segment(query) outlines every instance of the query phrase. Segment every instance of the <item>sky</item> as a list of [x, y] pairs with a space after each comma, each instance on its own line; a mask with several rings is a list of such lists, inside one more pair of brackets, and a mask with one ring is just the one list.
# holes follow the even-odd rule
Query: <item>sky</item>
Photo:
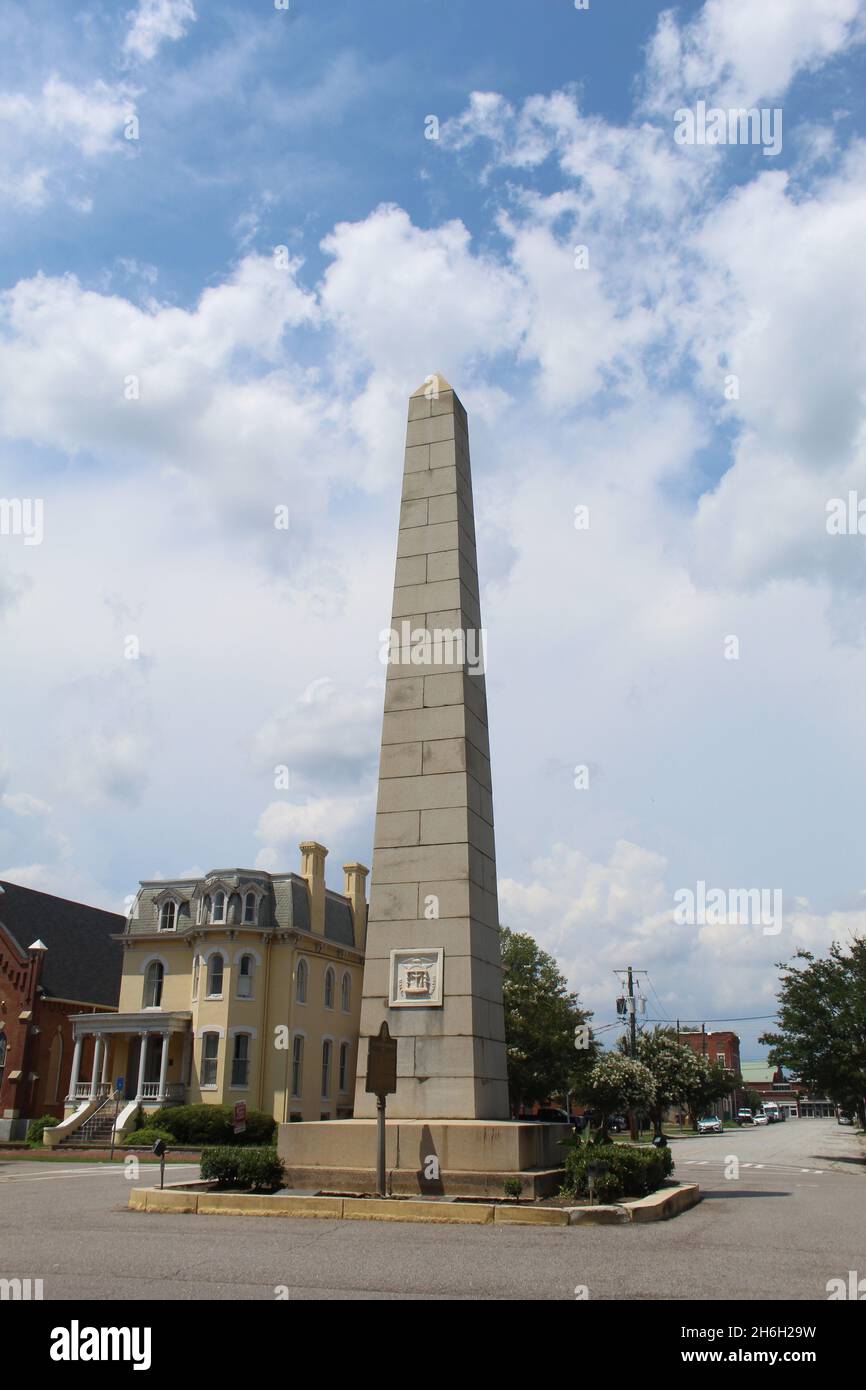
[[[866, 472], [866, 0], [708, 0], [669, 6], [646, 0], [328, 0], [141, 0], [128, 4], [6, 0], [0, 15], [0, 878], [122, 911], [139, 880], [233, 866], [297, 871], [301, 838], [329, 846], [328, 884], [340, 890], [344, 860], [370, 862], [384, 677], [378, 637], [389, 621], [407, 396], [434, 371], [453, 383], [469, 414], [488, 676], [501, 919], [551, 951], [600, 1026], [613, 1023], [622, 967], [646, 970], [647, 1019], [736, 1022], [748, 1060], [774, 1011], [779, 962], [866, 931], [866, 881], [859, 833], [866, 817], [866, 583], [857, 509]], [[705, 142], [706, 112], [763, 112], [757, 143], [717, 117]], [[781, 909], [763, 922], [734, 908], [733, 893], [761, 892]], [[700, 883], [727, 896], [713, 915], [679, 911]]]

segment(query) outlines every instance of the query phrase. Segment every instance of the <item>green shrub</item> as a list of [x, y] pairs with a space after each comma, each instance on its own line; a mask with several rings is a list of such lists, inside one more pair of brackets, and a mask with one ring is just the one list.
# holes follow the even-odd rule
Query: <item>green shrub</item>
[[597, 1177], [594, 1184], [594, 1196], [601, 1201], [613, 1201], [620, 1197], [645, 1196], [659, 1188], [673, 1171], [673, 1159], [669, 1148], [641, 1148], [620, 1144], [577, 1144], [568, 1150], [565, 1160], [566, 1176], [564, 1190], [575, 1196], [589, 1196], [589, 1164], [604, 1164], [607, 1170]]
[[503, 1183], [503, 1189], [506, 1199], [515, 1201], [519, 1201], [523, 1190], [523, 1185], [522, 1180], [518, 1177], [507, 1177]]
[[124, 1146], [151, 1147], [158, 1139], [162, 1139], [170, 1147], [177, 1147], [176, 1137], [172, 1133], [165, 1129], [152, 1126], [147, 1126], [141, 1129], [129, 1132], [122, 1141]]
[[255, 1191], [271, 1192], [282, 1186], [285, 1180], [284, 1166], [275, 1148], [234, 1145], [204, 1149], [201, 1156], [200, 1175], [203, 1180], [216, 1181], [220, 1187], [239, 1188]]
[[233, 1107], [228, 1105], [190, 1104], [191, 1105], [162, 1107], [149, 1117], [147, 1125], [168, 1128], [179, 1142], [194, 1145], [267, 1145], [272, 1142], [277, 1125], [273, 1116], [257, 1111], [248, 1111], [245, 1132], [235, 1136], [233, 1128]]
[[60, 1122], [55, 1116], [45, 1115], [30, 1122], [26, 1135], [26, 1141], [29, 1145], [37, 1147], [42, 1146], [44, 1130], [50, 1127], [56, 1127]]

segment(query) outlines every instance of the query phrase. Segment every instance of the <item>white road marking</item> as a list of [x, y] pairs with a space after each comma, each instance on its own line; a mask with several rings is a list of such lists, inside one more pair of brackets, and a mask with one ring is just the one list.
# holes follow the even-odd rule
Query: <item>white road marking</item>
[[[0, 1183], [36, 1182], [56, 1180], [65, 1177], [82, 1177], [107, 1174], [125, 1176], [126, 1169], [119, 1165], [109, 1167], [89, 1168], [82, 1170], [65, 1168], [49, 1174], [32, 1175], [23, 1173], [19, 1174], [0, 1175]], [[172, 1165], [172, 1171], [176, 1172], [181, 1169], [192, 1168], [198, 1168], [197, 1164]], [[129, 1181], [141, 1181], [142, 1173], [137, 1179], [125, 1179]], [[158, 1165], [147, 1165], [148, 1169]]]

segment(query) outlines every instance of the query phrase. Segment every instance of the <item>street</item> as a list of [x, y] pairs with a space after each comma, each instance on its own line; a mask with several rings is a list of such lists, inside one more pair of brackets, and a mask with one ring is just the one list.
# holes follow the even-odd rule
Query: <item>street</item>
[[[1, 1277], [42, 1278], [45, 1299], [372, 1299], [572, 1299], [582, 1285], [591, 1299], [826, 1299], [828, 1278], [866, 1275], [866, 1177], [864, 1144], [836, 1121], [800, 1119], [777, 1125], [673, 1142], [678, 1178], [700, 1183], [705, 1198], [697, 1208], [672, 1221], [647, 1226], [580, 1228], [435, 1227], [408, 1223], [155, 1215], [128, 1212], [125, 1207], [130, 1185], [120, 1168], [11, 1162], [0, 1165]], [[167, 1182], [198, 1175], [195, 1165], [167, 1167]], [[731, 1155], [739, 1160], [739, 1177], [725, 1177]], [[153, 1183], [156, 1171], [148, 1167], [135, 1185]]]

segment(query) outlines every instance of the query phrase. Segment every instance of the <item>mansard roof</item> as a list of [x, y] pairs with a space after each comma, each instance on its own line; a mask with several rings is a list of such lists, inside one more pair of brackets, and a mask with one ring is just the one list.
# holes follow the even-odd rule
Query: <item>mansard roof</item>
[[[256, 929], [267, 931], [289, 930], [311, 932], [309, 892], [306, 880], [296, 873], [272, 874], [259, 869], [214, 869], [199, 879], [191, 878], [141, 881], [133, 913], [126, 921], [125, 935], [148, 934], [157, 930], [159, 905], [170, 893], [184, 904], [196, 904], [186, 919], [179, 917], [177, 927], [178, 935], [188, 930], [210, 930], [194, 921], [198, 900], [222, 890], [231, 895], [258, 890], [263, 896], [264, 908]], [[354, 922], [350, 901], [343, 895], [326, 888], [324, 938], [350, 948], [355, 947]], [[225, 924], [213, 924], [213, 929], [220, 930]], [[229, 924], [242, 928], [242, 923]]]

